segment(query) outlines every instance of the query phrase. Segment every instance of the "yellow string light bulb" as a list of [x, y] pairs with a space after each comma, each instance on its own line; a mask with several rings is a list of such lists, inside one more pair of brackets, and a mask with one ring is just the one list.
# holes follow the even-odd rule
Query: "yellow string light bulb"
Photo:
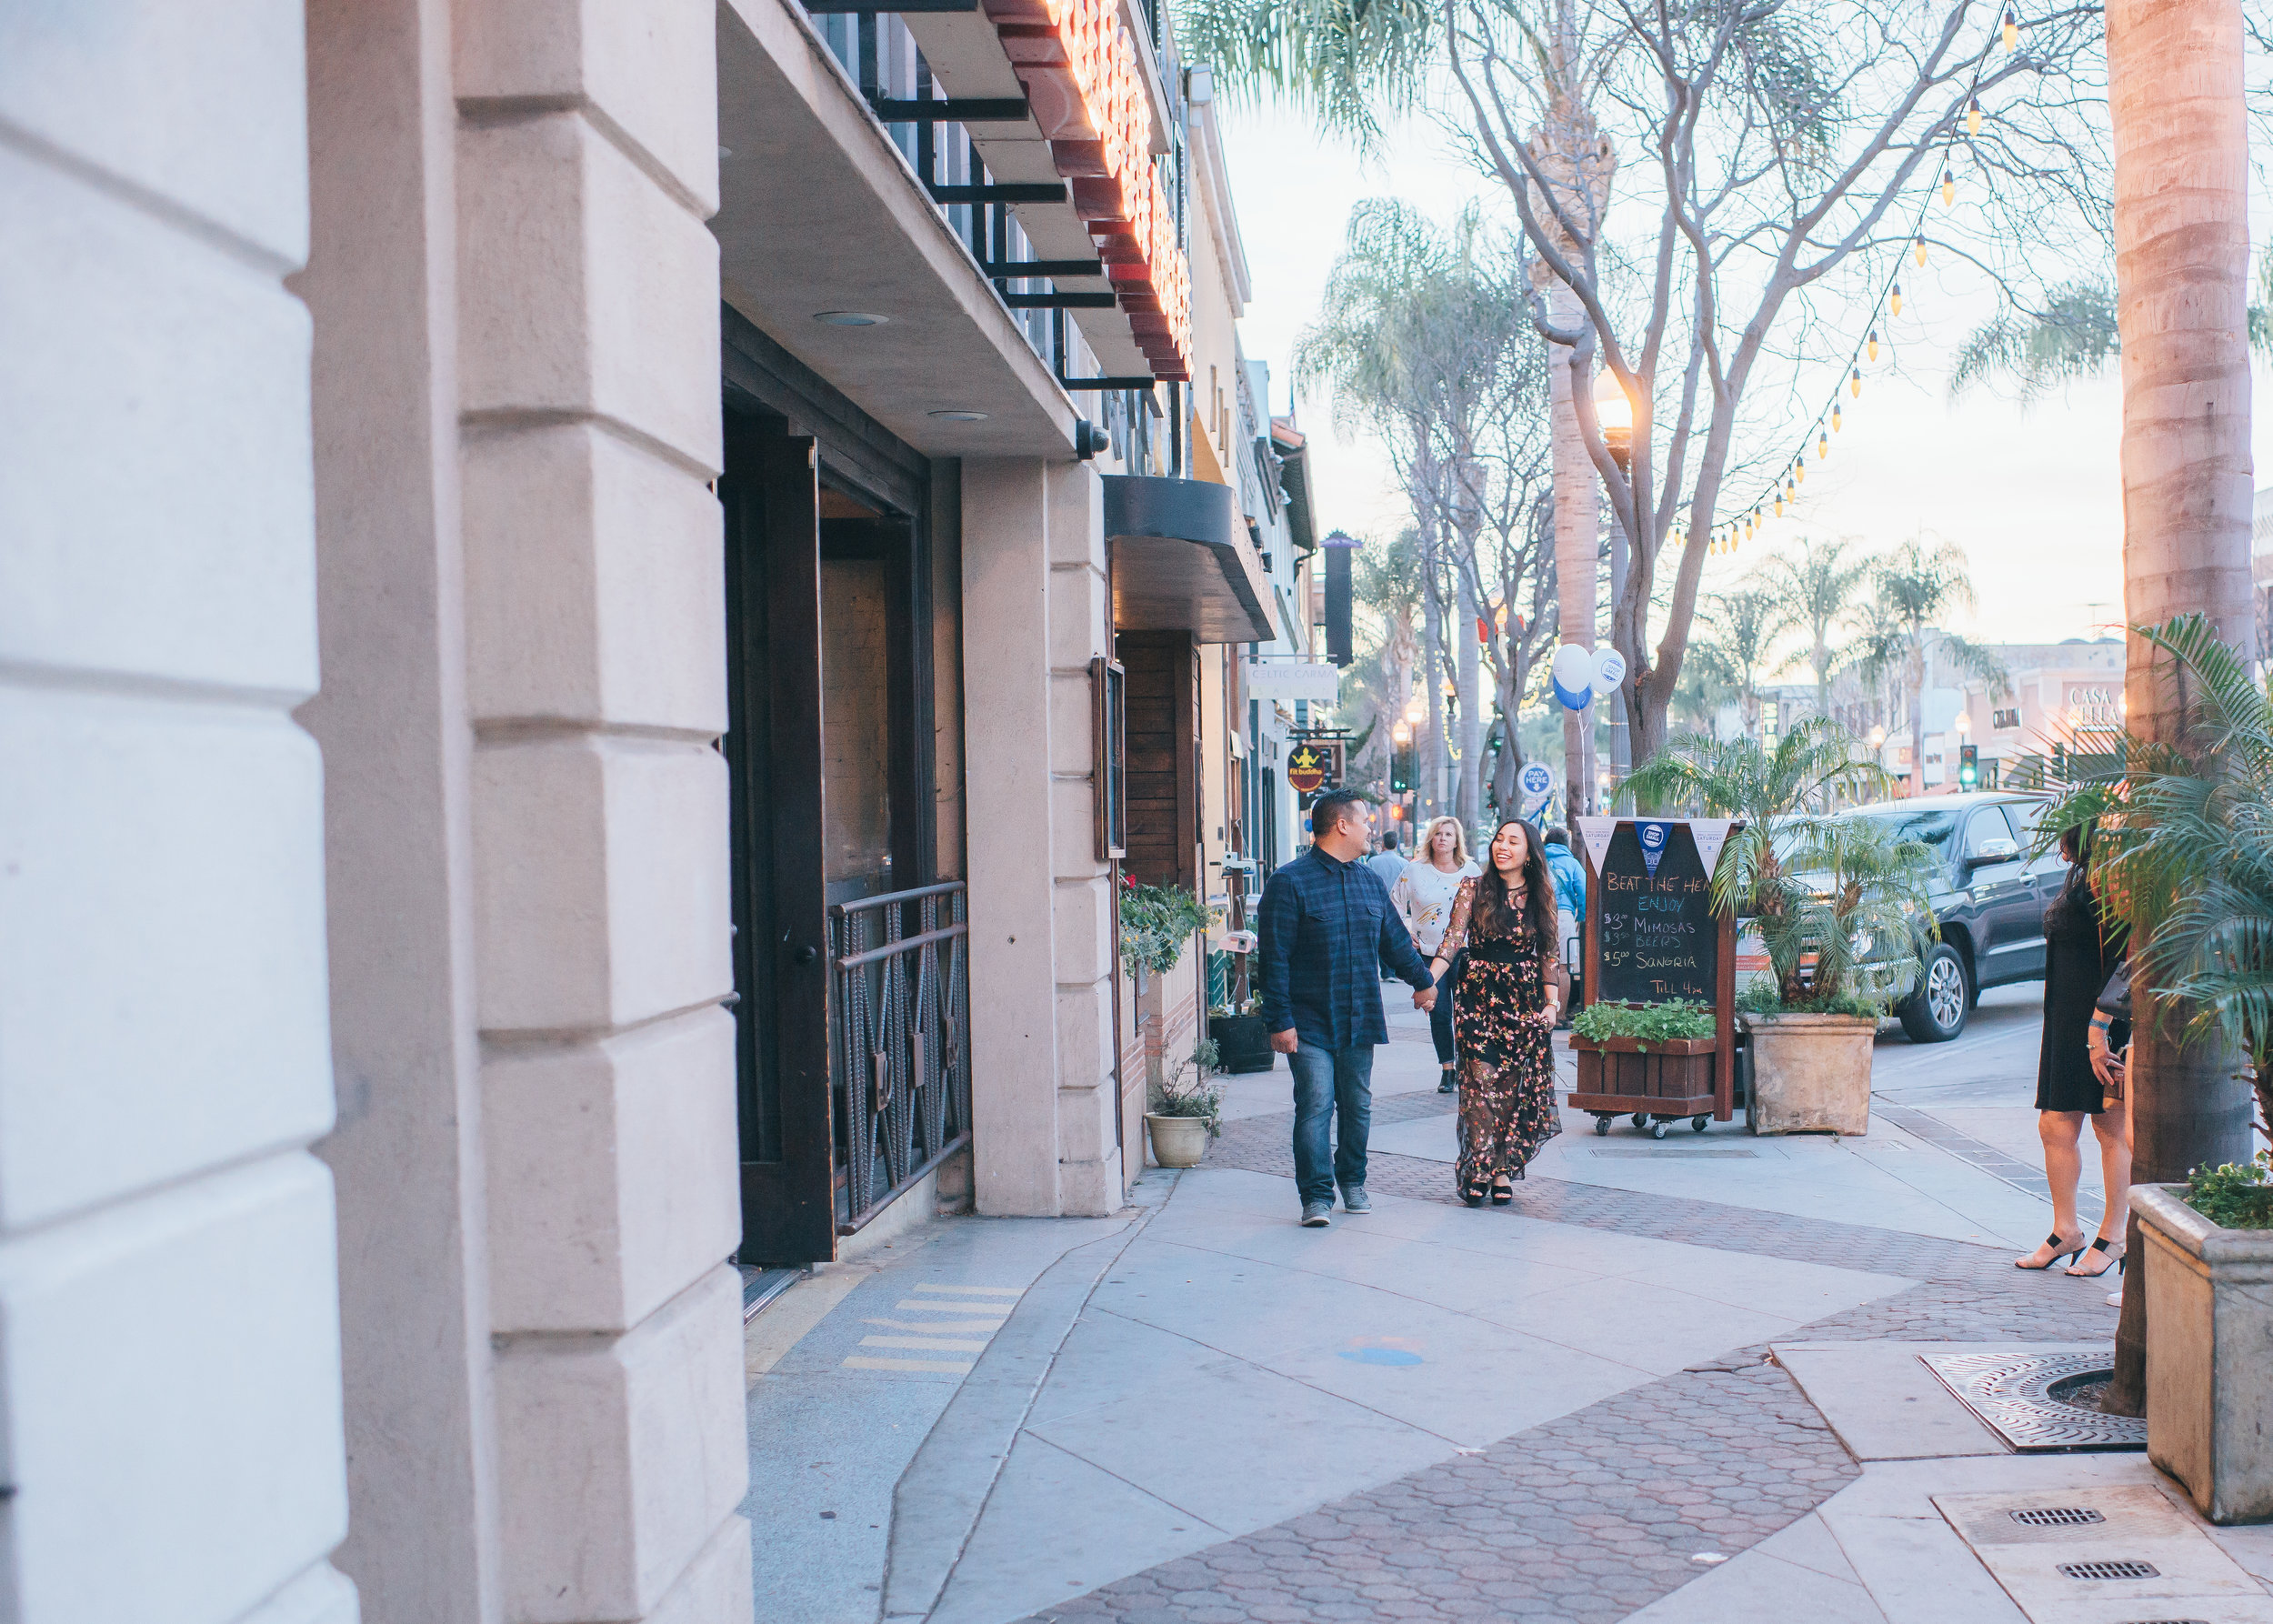
[[1900, 316], [1903, 301], [1903, 297], [1899, 283], [1893, 283], [1890, 303], [1890, 314], [1896, 316]]
[[1801, 483], [1805, 482], [1806, 472], [1803, 454], [1797, 463], [1797, 479]]
[[2018, 25], [2016, 13], [2008, 8], [2006, 13], [2002, 27], [2002, 46], [2008, 54], [2016, 49], [2018, 41]]
[[1827, 458], [1828, 446], [1828, 433], [1819, 430], [1817, 448], [1819, 459]]
[[1928, 248], [1926, 240], [1921, 234], [1914, 239], [1914, 256], [1918, 266], [1922, 268], [1928, 263]]
[[1953, 168], [1946, 167], [1941, 185], [1941, 195], [1946, 208], [1953, 206], [1956, 194]]
[[1972, 100], [1967, 114], [1967, 127], [1968, 135], [1978, 136], [1983, 122], [1983, 114], [1978, 97]]
[[1838, 405], [1835, 403], [1832, 408], [1831, 416], [1831, 427], [1834, 432], [1837, 432], [1842, 426], [1841, 418], [1841, 409]]
[[1852, 397], [1858, 398], [1862, 384], [1859, 366], [1851, 368], [1850, 380], [1850, 394]]
[[1878, 336], [1874, 326], [1869, 332], [1867, 347], [1867, 357], [1875, 363], [1877, 358], [1879, 344]]

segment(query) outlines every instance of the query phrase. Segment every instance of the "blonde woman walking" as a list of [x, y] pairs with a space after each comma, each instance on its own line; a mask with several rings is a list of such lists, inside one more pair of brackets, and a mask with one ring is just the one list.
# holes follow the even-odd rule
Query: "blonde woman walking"
[[[1417, 857], [1407, 864], [1392, 890], [1392, 902], [1423, 957], [1434, 957], [1449, 923], [1453, 903], [1462, 881], [1479, 876], [1481, 867], [1469, 857], [1464, 828], [1455, 817], [1439, 817], [1422, 831]], [[1431, 1014], [1431, 1034], [1441, 1070], [1439, 1093], [1457, 1092], [1452, 988], [1457, 967], [1448, 965], [1437, 977], [1438, 996]]]

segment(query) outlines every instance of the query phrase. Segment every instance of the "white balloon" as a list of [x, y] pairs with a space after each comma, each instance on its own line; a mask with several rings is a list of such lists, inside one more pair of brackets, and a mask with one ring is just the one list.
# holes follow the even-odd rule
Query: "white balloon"
[[1597, 651], [1592, 676], [1593, 689], [1597, 696], [1606, 696], [1617, 688], [1626, 675], [1626, 660], [1616, 648], [1605, 647]]
[[1554, 679], [1565, 689], [1582, 694], [1589, 687], [1595, 674], [1595, 655], [1580, 645], [1566, 643], [1557, 649], [1550, 667]]

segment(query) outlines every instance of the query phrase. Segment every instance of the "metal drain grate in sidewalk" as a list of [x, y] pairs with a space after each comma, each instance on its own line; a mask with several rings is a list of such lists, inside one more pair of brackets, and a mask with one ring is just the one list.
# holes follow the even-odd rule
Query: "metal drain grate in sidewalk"
[[2190, 1512], [2152, 1486], [2076, 1483], [2053, 1491], [2059, 1498], [1998, 1492], [1931, 1495], [1934, 1506], [2032, 1624], [2273, 1624], [2273, 1599], [2210, 1538]]
[[2111, 1367], [2111, 1352], [2088, 1351], [2000, 1355], [1919, 1355], [1922, 1361], [1951, 1392], [2018, 1453], [2138, 1450], [2147, 1448], [2145, 1419], [2103, 1414], [2093, 1402]]
[[2064, 1577], [2073, 1579], [2095, 1581], [2158, 1579], [2159, 1571], [2153, 1564], [2141, 1560], [2126, 1559], [2120, 1559], [2058, 1563], [2058, 1571]]

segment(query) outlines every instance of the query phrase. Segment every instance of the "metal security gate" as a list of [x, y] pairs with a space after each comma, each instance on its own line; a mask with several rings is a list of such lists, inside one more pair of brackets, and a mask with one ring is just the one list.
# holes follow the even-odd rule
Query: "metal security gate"
[[965, 882], [952, 881], [832, 906], [829, 910], [830, 950], [836, 996], [830, 1000], [838, 1233], [849, 1235], [969, 1138], [970, 1108], [966, 900]]

